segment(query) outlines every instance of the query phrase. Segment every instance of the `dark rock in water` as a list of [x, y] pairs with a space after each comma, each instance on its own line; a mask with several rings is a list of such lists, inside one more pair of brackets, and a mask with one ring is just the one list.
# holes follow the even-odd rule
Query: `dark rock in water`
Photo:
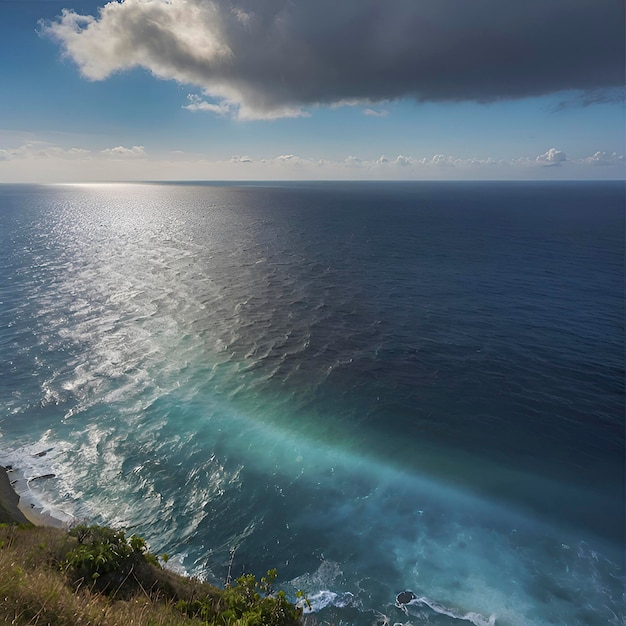
[[416, 595], [411, 591], [406, 590], [398, 594], [396, 598], [396, 602], [400, 605], [404, 605], [409, 603], [413, 600], [416, 599]]
[[45, 450], [34, 454], [33, 457], [42, 457], [46, 455], [47, 455], [47, 453], [53, 450], [53, 448], [49, 448]]
[[43, 475], [41, 475], [33, 478], [28, 481], [31, 482], [37, 480], [52, 478], [55, 478], [55, 474], [51, 473]]

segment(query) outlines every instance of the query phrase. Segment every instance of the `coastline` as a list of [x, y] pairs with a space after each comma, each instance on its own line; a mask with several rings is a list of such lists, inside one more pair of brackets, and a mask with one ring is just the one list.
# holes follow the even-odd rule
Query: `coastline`
[[14, 489], [11, 483], [10, 472], [7, 468], [0, 466], [0, 515], [2, 523], [16, 522], [22, 524], [37, 524], [29, 519], [19, 507], [20, 497]]
[[5, 522], [14, 522], [22, 524], [30, 524], [36, 526], [49, 526], [59, 528], [66, 528], [71, 519], [64, 520], [52, 515], [44, 510], [42, 506], [32, 498], [23, 497], [30, 493], [28, 480], [12, 469], [0, 466], [0, 514]]

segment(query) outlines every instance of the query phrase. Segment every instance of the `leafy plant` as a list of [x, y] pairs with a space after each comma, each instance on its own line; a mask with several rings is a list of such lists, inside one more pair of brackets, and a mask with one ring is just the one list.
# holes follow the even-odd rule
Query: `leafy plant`
[[281, 591], [274, 593], [272, 586], [277, 577], [277, 571], [273, 569], [268, 571], [266, 576], [261, 577], [259, 582], [253, 574], [245, 574], [236, 579], [234, 585], [229, 585], [222, 593], [217, 601], [208, 598], [190, 603], [179, 602], [176, 607], [191, 616], [199, 617], [211, 626], [295, 626], [299, 624], [302, 611], [287, 600], [285, 593]]
[[76, 581], [85, 581], [95, 583], [105, 575], [116, 573], [117, 577], [110, 576], [101, 581], [100, 586], [103, 590], [111, 581], [120, 582], [131, 573], [134, 568], [143, 563], [149, 563], [158, 567], [158, 559], [149, 553], [144, 539], [135, 535], [127, 539], [124, 531], [95, 525], [88, 526], [81, 524], [70, 530], [69, 535], [77, 539], [78, 545], [66, 555], [66, 559], [61, 564], [62, 569], [70, 573]]
[[166, 558], [150, 555], [142, 538], [108, 528], [81, 524], [68, 533], [52, 528], [38, 527], [0, 526], [0, 542], [4, 542], [0, 550], [0, 624], [12, 623], [18, 626], [72, 626], [79, 623], [112, 626], [131, 624], [138, 626], [300, 626], [302, 610], [289, 602], [283, 591], [275, 591], [276, 571], [270, 570], [258, 580], [251, 574], [243, 575], [222, 589], [196, 579], [184, 577], [159, 566]]

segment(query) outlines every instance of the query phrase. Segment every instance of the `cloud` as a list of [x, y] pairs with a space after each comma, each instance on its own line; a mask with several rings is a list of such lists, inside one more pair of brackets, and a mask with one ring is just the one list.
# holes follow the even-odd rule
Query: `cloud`
[[597, 151], [592, 156], [582, 159], [581, 162], [591, 165], [598, 166], [609, 166], [624, 165], [625, 163], [624, 156], [616, 153], [609, 153], [601, 151]]
[[399, 166], [401, 167], [405, 167], [413, 165], [417, 162], [414, 158], [401, 155], [398, 155], [394, 161], [393, 162], [394, 164]]
[[590, 106], [599, 104], [620, 103], [624, 101], [625, 92], [624, 85], [618, 87], [601, 89], [592, 89], [579, 94], [569, 94], [569, 97], [563, 100], [555, 107], [555, 111], [559, 111], [567, 109], [580, 107], [585, 108]]
[[438, 154], [429, 159], [422, 159], [419, 161], [421, 165], [425, 165], [433, 167], [454, 167], [463, 162], [451, 156], [447, 156], [443, 154]]
[[87, 157], [92, 153], [88, 150], [74, 147], [66, 149], [43, 142], [31, 142], [15, 148], [4, 149], [0, 149], [0, 161], [8, 161], [24, 159], [79, 159]]
[[121, 146], [117, 146], [117, 147], [105, 149], [100, 152], [103, 155], [112, 158], [137, 158], [146, 157], [145, 150], [143, 146], [133, 146], [132, 148], [128, 148]]
[[299, 156], [291, 154], [286, 155], [280, 155], [272, 159], [264, 159], [262, 162], [271, 166], [287, 164], [291, 167], [299, 168], [308, 167], [312, 165], [312, 161], [302, 158]]
[[189, 104], [182, 107], [191, 111], [207, 111], [223, 116], [229, 115], [233, 113], [233, 107], [227, 103], [216, 104], [207, 102], [197, 95], [193, 94], [188, 94]]
[[[67, 148], [34, 140], [16, 147], [0, 146], [0, 182], [44, 182], [170, 180], [464, 180], [603, 179], [623, 179], [626, 175], [626, 163], [622, 154], [599, 151], [585, 158], [566, 158], [562, 151], [552, 148], [538, 157], [524, 156], [506, 160], [496, 160], [489, 157], [461, 157], [441, 153], [432, 155], [404, 154], [374, 157], [365, 155], [329, 158], [312, 158], [306, 155], [290, 154], [267, 155], [260, 157], [236, 155], [222, 159], [211, 158], [203, 154], [174, 151], [163, 154], [148, 153], [140, 146], [126, 148], [122, 146], [93, 151], [77, 147]], [[551, 164], [559, 167], [545, 167]]]
[[385, 117], [388, 115], [388, 111], [384, 109], [378, 110], [373, 109], [369, 108], [365, 108], [362, 113], [367, 116], [378, 117]]
[[143, 146], [135, 146], [128, 148], [121, 146], [103, 149], [98, 154], [94, 153], [90, 150], [76, 147], [66, 148], [39, 141], [36, 141], [13, 148], [0, 149], [0, 160], [5, 161], [31, 159], [47, 159], [80, 160], [88, 159], [92, 160], [97, 157], [116, 158], [143, 158], [147, 156]]
[[343, 161], [342, 165], [349, 167], [369, 167], [368, 162], [364, 162], [361, 158], [351, 155], [349, 155]]
[[117, 72], [141, 66], [157, 77], [199, 87], [214, 104], [192, 101], [186, 108], [222, 113], [222, 104], [230, 114], [243, 118], [271, 118], [303, 115], [306, 107], [350, 102], [373, 103], [411, 97], [419, 101], [488, 101], [536, 96], [568, 90], [593, 94], [587, 102], [601, 101], [603, 90], [624, 85], [624, 5], [616, 0], [529, 0], [510, 2], [499, 0], [314, 0], [127, 0], [107, 3], [95, 17], [66, 10], [55, 20], [42, 25], [42, 32], [58, 41], [65, 55], [77, 64], [82, 75], [91, 80], [102, 80]]
[[[385, 179], [389, 174], [393, 177], [420, 174], [430, 175], [438, 171], [443, 173], [455, 168], [459, 171], [468, 171], [493, 166], [507, 167], [510, 163], [503, 160], [497, 161], [490, 158], [482, 159], [475, 158], [463, 159], [451, 155], [437, 154], [432, 156], [419, 158], [414, 156], [398, 155], [394, 158], [390, 159], [383, 155], [375, 159], [366, 159], [352, 155], [348, 156], [340, 161], [325, 159], [316, 161], [295, 155], [283, 155], [270, 159], [263, 159], [257, 162], [253, 160], [250, 162], [273, 166], [277, 165], [302, 168], [322, 167], [327, 171], [351, 171], [350, 176], [355, 175], [355, 170], [365, 173], [367, 177], [376, 177], [381, 176]], [[519, 161], [518, 165], [529, 167], [533, 162], [527, 158]]]
[[559, 166], [567, 160], [565, 153], [555, 148], [550, 148], [547, 152], [543, 154], [536, 157], [536, 162], [541, 165], [546, 166]]

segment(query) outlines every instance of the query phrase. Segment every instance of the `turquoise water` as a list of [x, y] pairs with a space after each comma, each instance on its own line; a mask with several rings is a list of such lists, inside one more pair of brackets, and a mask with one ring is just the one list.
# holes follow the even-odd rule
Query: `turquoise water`
[[[56, 478], [32, 482], [32, 491], [43, 505], [77, 518], [107, 522], [145, 535], [154, 551], [169, 553], [173, 568], [223, 584], [233, 548], [235, 573], [277, 568], [284, 589], [306, 591], [321, 623], [530, 624], [620, 624], [623, 618], [624, 342], [623, 316], [624, 190], [622, 183], [598, 184], [345, 184], [302, 185], [149, 185], [0, 186], [0, 240], [5, 270], [0, 284], [2, 357], [0, 462], [12, 464], [31, 478], [53, 472]], [[409, 588], [417, 597], [404, 611], [394, 605], [396, 595]]]

